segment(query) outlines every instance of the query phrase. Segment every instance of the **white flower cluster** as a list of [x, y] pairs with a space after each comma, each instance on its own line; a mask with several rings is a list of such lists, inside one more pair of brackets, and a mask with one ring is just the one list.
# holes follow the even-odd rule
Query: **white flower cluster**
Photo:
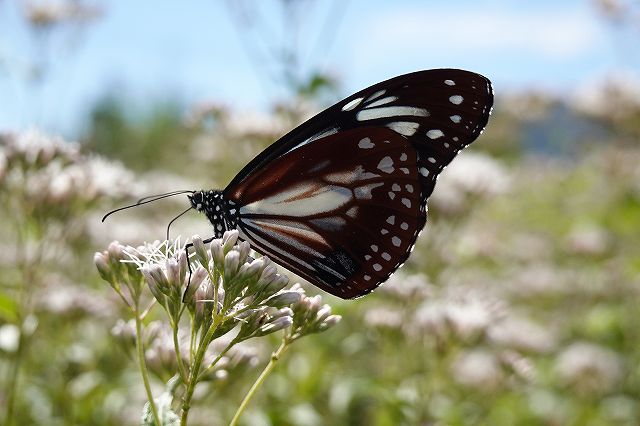
[[50, 206], [54, 205], [58, 206], [92, 202], [101, 197], [119, 197], [135, 193], [136, 186], [133, 174], [118, 163], [109, 161], [97, 156], [89, 156], [82, 154], [78, 144], [65, 141], [61, 138], [48, 136], [35, 130], [31, 130], [23, 133], [0, 135], [0, 183], [10, 195], [22, 194], [28, 200], [30, 205]]

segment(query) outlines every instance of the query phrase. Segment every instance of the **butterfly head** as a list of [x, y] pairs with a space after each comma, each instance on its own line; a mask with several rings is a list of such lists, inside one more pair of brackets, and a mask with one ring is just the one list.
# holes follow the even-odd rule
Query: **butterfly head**
[[224, 197], [222, 191], [214, 190], [208, 190], [206, 191], [197, 191], [188, 196], [190, 202], [193, 209], [205, 214], [214, 228], [214, 234], [216, 238], [220, 238], [226, 230], [235, 228], [236, 221], [235, 216], [236, 211]]

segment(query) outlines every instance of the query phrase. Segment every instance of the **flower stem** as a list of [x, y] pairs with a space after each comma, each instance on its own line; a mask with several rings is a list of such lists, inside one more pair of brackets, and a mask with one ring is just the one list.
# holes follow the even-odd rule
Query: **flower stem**
[[154, 422], [159, 426], [163, 425], [160, 421], [150, 385], [148, 373], [144, 356], [144, 351], [142, 339], [142, 331], [141, 316], [139, 311], [137, 301], [134, 313], [135, 313], [136, 333], [136, 346], [139, 365], [145, 388]]
[[178, 332], [178, 324], [172, 324], [173, 332], [173, 341], [178, 365], [179, 375], [183, 383], [185, 383], [187, 378], [187, 373], [183, 361], [180, 348]]
[[277, 362], [286, 350], [291, 342], [285, 334], [279, 347], [272, 353], [270, 361], [265, 367], [257, 379], [247, 393], [242, 401], [229, 425], [230, 426], [235, 426], [246, 407], [259, 388], [274, 368]]
[[206, 334], [199, 343], [197, 352], [190, 370], [189, 379], [183, 400], [180, 426], [186, 426], [188, 415], [190, 408], [190, 404], [197, 381], [198, 383], [199, 372], [206, 350], [215, 331], [218, 325], [218, 321], [214, 320], [214, 324], [209, 329]]

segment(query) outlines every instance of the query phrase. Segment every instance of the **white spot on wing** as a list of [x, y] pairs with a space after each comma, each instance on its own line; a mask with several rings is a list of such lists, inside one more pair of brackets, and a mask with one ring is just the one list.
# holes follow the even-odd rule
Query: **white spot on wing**
[[461, 116], [459, 115], [454, 115], [450, 116], [451, 121], [455, 123], [460, 123], [461, 119]]
[[396, 192], [401, 190], [401, 187], [396, 183], [395, 182], [392, 186], [392, 191], [396, 191]]
[[455, 85], [455, 82], [452, 80], [448, 79], [444, 81], [445, 84], [451, 86]]
[[463, 102], [463, 97], [460, 95], [454, 95], [449, 97], [449, 100], [452, 104], [459, 105]]
[[387, 127], [404, 136], [411, 136], [415, 134], [419, 127], [419, 124], [414, 122], [398, 121], [399, 122], [394, 122], [387, 125]]
[[362, 149], [367, 149], [374, 148], [375, 146], [371, 141], [371, 139], [369, 138], [364, 138], [358, 142], [358, 147]]
[[411, 201], [407, 198], [402, 198], [401, 203], [407, 207], [407, 208], [411, 208]]
[[355, 207], [351, 207], [348, 211], [347, 209], [346, 215], [352, 218], [356, 218], [358, 210], [358, 208], [357, 206], [353, 206]]
[[401, 106], [391, 106], [387, 107], [381, 107], [372, 109], [362, 110], [357, 113], [356, 117], [359, 121], [400, 116], [415, 116], [426, 117], [429, 115], [427, 109], [413, 107]]
[[386, 221], [388, 224], [393, 225], [395, 224], [395, 215], [392, 215], [388, 217]]
[[385, 156], [379, 163], [377, 166], [378, 169], [382, 171], [388, 173], [392, 173], [394, 170], [393, 165], [393, 161], [390, 156]]
[[378, 246], [376, 245], [372, 245], [370, 246], [373, 252], [378, 252]]
[[382, 270], [382, 266], [379, 264], [377, 263], [373, 265], [373, 269], [377, 272], [381, 271]]
[[369, 97], [366, 102], [369, 102], [385, 94], [386, 92], [386, 90], [380, 90], [376, 92]]
[[381, 255], [381, 257], [387, 261], [388, 261], [392, 258], [391, 257], [388, 252], [383, 252]]
[[408, 157], [406, 153], [402, 153], [400, 157], [400, 161], [406, 161]]
[[398, 97], [394, 96], [389, 96], [378, 100], [366, 106], [365, 108], [372, 108], [380, 106], [385, 104], [390, 103], [398, 99]]
[[407, 230], [408, 228], [408, 224], [405, 222], [403, 222], [400, 226], [402, 230]]
[[427, 132], [427, 136], [431, 139], [436, 139], [440, 137], [444, 136], [444, 134], [441, 130], [437, 129], [432, 129], [434, 130], [430, 130]]
[[420, 167], [419, 171], [422, 176], [427, 177], [429, 175], [429, 171], [428, 169], [424, 167]]
[[409, 184], [406, 184], [405, 187], [407, 191], [407, 192], [412, 193], [413, 193], [414, 190], [413, 185]]
[[346, 104], [342, 107], [342, 111], [349, 111], [353, 109], [359, 105], [362, 101], [363, 99], [364, 98], [360, 97], [353, 100]]
[[400, 247], [401, 243], [401, 239], [396, 236], [392, 237], [392, 244], [397, 247]]

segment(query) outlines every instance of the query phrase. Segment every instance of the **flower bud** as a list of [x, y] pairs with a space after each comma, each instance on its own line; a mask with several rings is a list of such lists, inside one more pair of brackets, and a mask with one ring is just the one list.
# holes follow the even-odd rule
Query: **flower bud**
[[162, 268], [156, 264], [149, 267], [149, 272], [155, 281], [157, 285], [159, 290], [164, 294], [169, 295], [169, 283], [166, 275]]
[[302, 296], [298, 292], [290, 291], [287, 291], [277, 294], [269, 299], [266, 303], [270, 306], [277, 307], [275, 308], [280, 308], [291, 305], [295, 303], [299, 302]]
[[277, 274], [275, 277], [267, 286], [267, 288], [265, 289], [268, 294], [274, 294], [278, 292], [284, 288], [288, 283], [290, 279], [286, 276]]
[[246, 279], [252, 278], [262, 272], [264, 266], [264, 262], [260, 259], [256, 259], [249, 263], [243, 263], [238, 273], [239, 278]]
[[316, 315], [316, 321], [321, 322], [331, 315], [331, 307], [325, 303], [318, 311]]
[[192, 299], [197, 290], [201, 287], [203, 281], [208, 275], [207, 270], [200, 265], [192, 275], [190, 281], [187, 285], [187, 287], [183, 296], [183, 303], [189, 303]]
[[271, 282], [275, 277], [277, 273], [277, 269], [274, 265], [268, 264], [263, 270], [257, 283], [257, 288], [261, 288], [265, 286]]
[[180, 283], [184, 283], [186, 279], [188, 268], [188, 263], [187, 254], [186, 250], [181, 250], [178, 256], [178, 260], [180, 275], [179, 281]]
[[112, 282], [112, 272], [108, 264], [108, 252], [96, 252], [94, 255], [94, 263], [100, 275], [105, 281]]
[[164, 304], [165, 297], [163, 295], [159, 285], [155, 278], [151, 273], [150, 268], [146, 267], [142, 267], [141, 271], [146, 280], [150, 290], [155, 299], [162, 304]]
[[107, 250], [109, 255], [109, 259], [113, 261], [119, 261], [125, 258], [123, 249], [125, 248], [117, 241], [114, 241], [109, 244], [109, 245]]
[[192, 243], [198, 260], [204, 267], [208, 267], [209, 260], [207, 252], [205, 246], [201, 237], [195, 234], [192, 238]]
[[255, 336], [262, 336], [268, 334], [270, 334], [289, 327], [293, 324], [293, 320], [291, 316], [283, 316], [275, 319], [266, 324], [262, 325], [259, 329], [255, 334]]
[[340, 321], [342, 317], [339, 315], [331, 315], [325, 319], [321, 324], [320, 326], [320, 330], [323, 331], [335, 325]]
[[239, 266], [239, 251], [233, 250], [226, 254], [224, 264], [224, 275], [225, 281], [231, 280], [237, 273]]
[[211, 255], [216, 265], [224, 265], [224, 251], [222, 245], [222, 240], [218, 239], [213, 239], [210, 245], [210, 249]]
[[165, 263], [166, 267], [166, 274], [168, 281], [169, 289], [174, 290], [180, 290], [182, 286], [182, 282], [180, 280], [180, 272], [179, 265], [176, 259], [172, 258], [168, 258]]
[[246, 263], [249, 257], [250, 247], [249, 243], [245, 241], [241, 242], [238, 246], [238, 250], [239, 254], [240, 264], [242, 264]]
[[222, 243], [224, 250], [225, 255], [227, 253], [235, 246], [238, 239], [239, 234], [237, 230], [229, 230], [231, 231], [226, 231], [223, 235], [222, 239]]

